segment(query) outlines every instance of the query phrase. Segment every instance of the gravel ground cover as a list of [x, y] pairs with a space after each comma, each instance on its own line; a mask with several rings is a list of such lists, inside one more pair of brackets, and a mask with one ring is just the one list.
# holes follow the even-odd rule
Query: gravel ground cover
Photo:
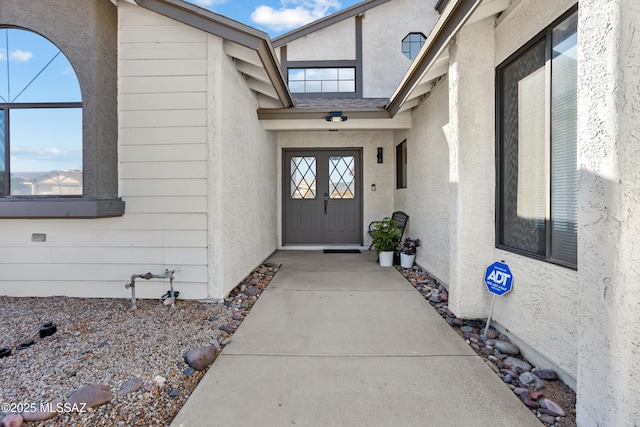
[[522, 356], [518, 347], [510, 342], [509, 338], [490, 328], [484, 341], [481, 336], [484, 332], [486, 325], [484, 320], [457, 318], [448, 308], [448, 291], [426, 272], [418, 268], [405, 269], [397, 267], [398, 271], [408, 280], [461, 337], [494, 371], [505, 383], [538, 418], [542, 424], [554, 427], [576, 427], [576, 393], [556, 376], [554, 371], [546, 369], [534, 369]]
[[[130, 299], [90, 299], [59, 297], [37, 298], [0, 297], [0, 348], [11, 348], [11, 355], [0, 359], [0, 419], [18, 412], [29, 412], [47, 402], [67, 402], [72, 392], [92, 384], [107, 386], [113, 396], [107, 403], [91, 408], [77, 406], [81, 413], [70, 411], [70, 405], [64, 406], [50, 420], [26, 422], [28, 426], [166, 426], [173, 419], [206, 371], [193, 370], [185, 361], [184, 355], [188, 350], [212, 344], [217, 346], [234, 331], [277, 271], [277, 266], [262, 265], [243, 281], [223, 303], [176, 300], [175, 309], [165, 305], [159, 300], [137, 300], [137, 311], [132, 312]], [[57, 330], [53, 335], [40, 339], [38, 329], [48, 322], [55, 323]], [[20, 344], [34, 340], [33, 345], [19, 350]]]

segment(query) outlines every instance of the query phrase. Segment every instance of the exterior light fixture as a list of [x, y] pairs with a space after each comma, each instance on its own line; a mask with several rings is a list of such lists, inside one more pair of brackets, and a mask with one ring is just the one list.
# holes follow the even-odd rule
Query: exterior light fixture
[[330, 115], [325, 116], [325, 120], [329, 122], [336, 123], [343, 122], [347, 120], [347, 116], [343, 116], [341, 111], [332, 111], [328, 114]]

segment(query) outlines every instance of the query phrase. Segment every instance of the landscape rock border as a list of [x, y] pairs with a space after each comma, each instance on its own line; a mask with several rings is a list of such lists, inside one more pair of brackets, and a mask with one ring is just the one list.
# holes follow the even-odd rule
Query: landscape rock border
[[[407, 279], [447, 322], [469, 345], [487, 364], [536, 416], [543, 424], [553, 427], [576, 427], [575, 414], [575, 392], [560, 380], [556, 372], [551, 369], [534, 368], [520, 353], [520, 349], [505, 335], [490, 327], [487, 332], [487, 336], [483, 339], [480, 334], [484, 331], [487, 322], [483, 319], [459, 319], [448, 309], [448, 290], [419, 266], [408, 269], [396, 266], [397, 270]], [[572, 395], [571, 401], [572, 407], [564, 407], [550, 399], [544, 397], [545, 389], [552, 382], [561, 383], [562, 388], [569, 391]]]

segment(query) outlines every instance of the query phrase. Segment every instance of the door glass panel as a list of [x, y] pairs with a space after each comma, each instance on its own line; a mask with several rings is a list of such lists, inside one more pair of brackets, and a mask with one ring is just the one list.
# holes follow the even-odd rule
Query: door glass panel
[[355, 198], [355, 156], [331, 156], [329, 159], [329, 194], [331, 199], [351, 199]]
[[290, 194], [292, 199], [316, 199], [316, 157], [292, 157], [290, 167]]

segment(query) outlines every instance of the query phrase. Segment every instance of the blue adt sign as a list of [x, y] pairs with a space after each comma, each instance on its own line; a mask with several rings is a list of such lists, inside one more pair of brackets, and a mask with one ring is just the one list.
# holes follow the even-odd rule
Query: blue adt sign
[[511, 291], [512, 287], [513, 277], [508, 265], [500, 262], [495, 262], [487, 267], [484, 279], [486, 285], [489, 291], [490, 292], [496, 295], [501, 296]]

